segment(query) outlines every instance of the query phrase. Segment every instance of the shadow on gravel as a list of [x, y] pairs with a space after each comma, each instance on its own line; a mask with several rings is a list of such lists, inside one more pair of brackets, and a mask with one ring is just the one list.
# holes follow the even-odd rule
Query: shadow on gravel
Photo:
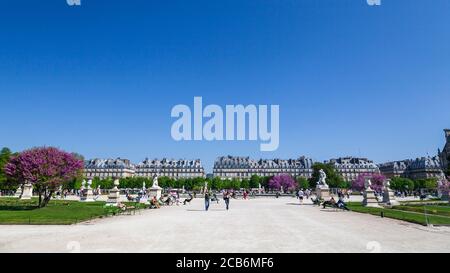
[[292, 203], [288, 203], [285, 205], [289, 205], [302, 206], [311, 206], [314, 204], [306, 204]]

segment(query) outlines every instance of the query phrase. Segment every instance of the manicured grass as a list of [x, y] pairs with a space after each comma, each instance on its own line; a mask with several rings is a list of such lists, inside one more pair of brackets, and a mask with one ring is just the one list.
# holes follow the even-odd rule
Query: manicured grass
[[450, 217], [447, 216], [448, 210], [449, 208], [444, 206], [438, 210], [433, 210], [434, 207], [440, 207], [442, 206], [428, 206], [433, 213], [428, 212], [428, 210], [426, 215], [424, 212], [423, 206], [417, 206], [417, 208], [410, 206], [400, 206], [392, 208], [377, 208], [363, 207], [360, 203], [353, 202], [348, 204], [348, 206], [352, 211], [380, 216], [383, 211], [383, 217], [391, 218], [424, 225], [430, 224], [437, 225], [450, 225]]
[[393, 207], [394, 209], [399, 210], [415, 212], [420, 213], [424, 213], [436, 215], [446, 216], [450, 217], [450, 206], [446, 205], [403, 205], [401, 206], [397, 206]]
[[[28, 201], [20, 200], [16, 198], [0, 198], [0, 224], [34, 224], [47, 225], [51, 224], [60, 225], [67, 225], [98, 218], [106, 217], [117, 213], [118, 212], [117, 208], [105, 208], [105, 202], [98, 202], [84, 203], [76, 201], [54, 200], [50, 201], [46, 207], [42, 208], [37, 208], [38, 202], [37, 198]], [[132, 205], [141, 208], [140, 204], [128, 203], [128, 205]]]

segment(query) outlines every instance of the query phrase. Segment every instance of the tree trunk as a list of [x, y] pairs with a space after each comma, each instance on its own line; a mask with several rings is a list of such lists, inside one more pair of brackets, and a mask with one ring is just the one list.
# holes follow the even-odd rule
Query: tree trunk
[[39, 202], [38, 206], [41, 207], [42, 201], [42, 191], [40, 187], [38, 187], [39, 201]]
[[19, 199], [21, 199], [23, 194], [24, 188], [24, 184], [22, 184], [21, 187], [21, 193], [19, 197]]
[[43, 202], [40, 206], [42, 208], [46, 206], [49, 202], [54, 191], [50, 190], [52, 191], [49, 191], [45, 190], [45, 194]]

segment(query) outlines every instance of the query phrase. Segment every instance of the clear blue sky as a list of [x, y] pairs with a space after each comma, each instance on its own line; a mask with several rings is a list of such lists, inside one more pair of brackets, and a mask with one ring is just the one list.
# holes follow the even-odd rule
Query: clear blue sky
[[[16, 151], [35, 146], [49, 145], [83, 154], [86, 158], [99, 157], [125, 157], [137, 162], [147, 157], [202, 158], [209, 172], [215, 157], [227, 154], [269, 158], [275, 157], [288, 158], [304, 155], [320, 160], [349, 155], [367, 157], [378, 162], [432, 155], [444, 144], [443, 128], [450, 127], [450, 0], [382, 0], [381, 7], [369, 7], [364, 0], [216, 0], [113, 1], [83, 0], [81, 7], [70, 7], [62, 0], [2, 0], [0, 11], [0, 114], [2, 118], [0, 144]], [[174, 120], [170, 117], [171, 107], [180, 103], [192, 105], [194, 96], [203, 96], [204, 104], [280, 104], [280, 148], [275, 152], [265, 153], [259, 152], [259, 142], [174, 142], [169, 131]]]

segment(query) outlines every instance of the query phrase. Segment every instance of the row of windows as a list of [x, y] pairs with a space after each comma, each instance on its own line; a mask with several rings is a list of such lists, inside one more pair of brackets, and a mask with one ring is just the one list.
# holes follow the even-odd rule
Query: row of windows
[[108, 177], [123, 177], [130, 176], [130, 174], [122, 173], [86, 173], [86, 176], [89, 177], [101, 177], [99, 178]]
[[294, 168], [290, 169], [286, 169], [258, 168], [254, 168], [250, 169], [244, 168], [241, 169], [237, 168], [230, 169], [226, 168], [216, 168], [215, 167], [214, 172], [238, 172], [236, 171], [245, 172], [257, 171], [274, 172], [300, 172], [311, 171], [312, 173], [312, 169], [302, 168], [303, 169]]
[[[275, 176], [281, 174], [277, 172], [268, 172], [266, 173], [214, 173], [214, 176], [219, 177], [250, 177], [254, 175], [261, 176]], [[290, 173], [291, 175], [298, 176], [302, 175], [310, 177], [311, 175], [311, 173], [294, 173], [296, 174]]]
[[151, 169], [139, 169], [135, 172], [140, 173], [158, 173], [163, 172], [167, 173], [184, 172], [202, 172], [203, 174], [204, 170], [202, 169], [163, 169], [159, 170]]
[[[166, 177], [201, 177], [205, 175], [202, 173], [165, 173], [158, 173], [159, 176]], [[155, 174], [145, 174], [139, 173], [141, 174], [136, 174], [136, 176], [141, 177], [150, 177], [154, 175]]]

